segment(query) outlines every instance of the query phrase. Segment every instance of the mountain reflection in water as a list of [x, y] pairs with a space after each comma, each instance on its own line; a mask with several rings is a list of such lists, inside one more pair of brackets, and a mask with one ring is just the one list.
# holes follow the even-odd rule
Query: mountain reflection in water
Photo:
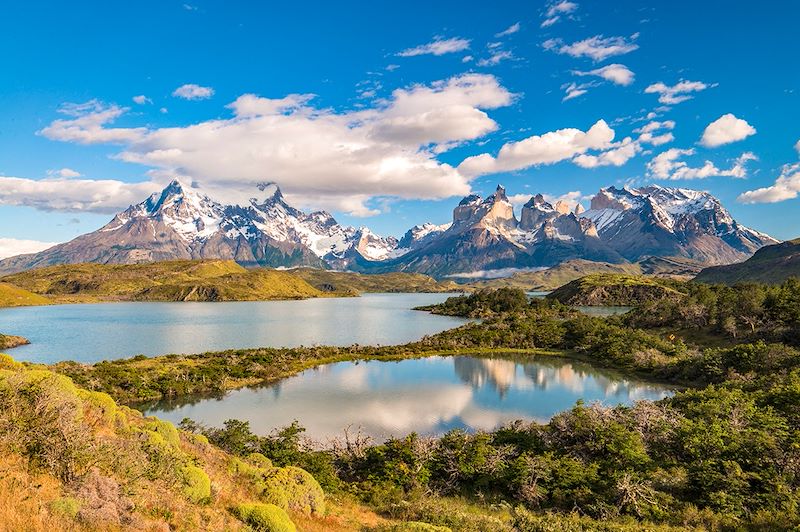
[[188, 417], [212, 426], [221, 426], [225, 420], [233, 418], [248, 420], [254, 431], [264, 435], [297, 419], [307, 430], [306, 436], [319, 441], [341, 436], [345, 427], [360, 427], [363, 432], [379, 440], [412, 432], [436, 436], [456, 427], [470, 431], [492, 429], [517, 419], [544, 422], [557, 413], [570, 408], [579, 400], [589, 403], [597, 401], [609, 405], [628, 404], [641, 399], [659, 399], [671, 394], [669, 389], [659, 385], [621, 377], [615, 373], [595, 368], [587, 364], [554, 357], [479, 357], [459, 356], [402, 360], [395, 362], [376, 361], [335, 363], [309, 370], [273, 385], [257, 388], [236, 390], [218, 397], [201, 397], [178, 401], [164, 401], [145, 407], [146, 412], [176, 422]]

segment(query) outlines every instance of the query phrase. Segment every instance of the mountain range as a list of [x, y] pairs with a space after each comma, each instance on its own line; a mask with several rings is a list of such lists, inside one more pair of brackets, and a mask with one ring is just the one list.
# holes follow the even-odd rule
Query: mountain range
[[531, 197], [517, 217], [502, 185], [487, 197], [468, 195], [455, 207], [450, 225], [420, 224], [408, 230], [400, 239], [378, 236], [368, 229], [340, 225], [327, 211], [306, 213], [289, 205], [276, 184], [260, 185], [262, 200], [251, 200], [249, 205], [225, 205], [175, 179], [166, 188], [120, 213], [100, 229], [38, 253], [21, 255], [0, 261], [0, 273], [10, 273], [55, 264], [89, 262], [119, 264], [181, 259], [232, 259], [244, 266], [293, 267], [303, 266], [364, 272], [412, 271], [440, 277], [503, 269], [530, 269], [553, 266], [567, 260], [578, 259], [616, 263], [636, 262], [652, 257], [682, 257], [707, 265], [728, 264], [746, 259], [763, 246], [778, 242], [769, 236], [738, 224], [716, 198], [706, 192], [656, 186], [637, 188], [603, 188], [592, 198], [589, 211], [579, 205], [572, 210], [563, 202], [549, 203], [540, 193]]

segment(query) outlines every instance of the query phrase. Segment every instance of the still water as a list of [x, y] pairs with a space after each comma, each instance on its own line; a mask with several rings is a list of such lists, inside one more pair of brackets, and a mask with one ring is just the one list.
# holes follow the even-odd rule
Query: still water
[[247, 420], [255, 432], [265, 434], [298, 420], [307, 430], [306, 435], [314, 441], [323, 442], [342, 436], [346, 426], [353, 432], [358, 430], [380, 441], [392, 435], [401, 436], [413, 431], [427, 435], [438, 435], [450, 429], [490, 430], [513, 420], [546, 421], [555, 414], [570, 408], [580, 399], [588, 403], [598, 401], [607, 405], [628, 404], [641, 399], [657, 400], [671, 394], [670, 388], [627, 378], [578, 362], [555, 357], [480, 357], [459, 356], [402, 360], [398, 362], [376, 361], [335, 363], [308, 370], [270, 386], [232, 391], [216, 398], [197, 398], [142, 406], [146, 412], [177, 423], [187, 417], [211, 426], [221, 426], [225, 420], [233, 418]]
[[172, 353], [185, 354], [238, 348], [365, 344], [376, 345], [401, 344], [463, 324], [467, 320], [410, 310], [415, 307], [441, 302], [453, 294], [370, 294], [349, 298], [324, 298], [290, 301], [203, 303], [152, 303], [134, 302], [46, 306], [0, 309], [0, 331], [23, 336], [31, 340], [31, 345], [15, 348], [11, 353], [17, 360], [50, 363], [62, 360], [73, 360], [88, 363], [143, 354], [150, 356]]

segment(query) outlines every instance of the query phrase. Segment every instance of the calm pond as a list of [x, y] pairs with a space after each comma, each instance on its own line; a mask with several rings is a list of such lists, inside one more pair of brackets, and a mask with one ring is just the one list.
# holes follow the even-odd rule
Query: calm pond
[[221, 426], [225, 420], [233, 418], [247, 420], [255, 432], [265, 434], [298, 420], [307, 430], [306, 436], [320, 443], [341, 436], [346, 427], [363, 432], [380, 441], [391, 435], [401, 436], [413, 431], [427, 435], [439, 435], [451, 429], [489, 430], [516, 419], [546, 421], [556, 413], [569, 409], [580, 399], [588, 403], [598, 401], [607, 405], [628, 404], [641, 399], [657, 400], [671, 394], [668, 387], [627, 378], [583, 363], [547, 356], [521, 358], [511, 356], [490, 358], [463, 356], [410, 359], [394, 362], [382, 361], [340, 362], [308, 370], [270, 386], [232, 391], [216, 398], [199, 398], [140, 406], [149, 414], [178, 423], [186, 416], [211, 426]]
[[467, 320], [410, 310], [417, 306], [438, 303], [455, 294], [405, 294], [370, 294], [349, 298], [327, 298], [287, 301], [205, 303], [149, 303], [135, 302], [45, 306], [0, 309], [0, 331], [27, 337], [32, 344], [11, 350], [11, 354], [19, 360], [48, 363], [64, 360], [73, 360], [88, 363], [143, 354], [150, 356], [172, 353], [197, 353], [237, 348], [367, 344], [382, 345], [406, 343], [462, 324]]

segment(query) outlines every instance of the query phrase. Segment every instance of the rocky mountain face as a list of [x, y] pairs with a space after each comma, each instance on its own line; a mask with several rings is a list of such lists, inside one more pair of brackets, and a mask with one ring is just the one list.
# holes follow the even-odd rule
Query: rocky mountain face
[[652, 257], [680, 257], [708, 265], [731, 263], [747, 258], [760, 247], [777, 242], [770, 237], [739, 225], [713, 196], [705, 192], [653, 186], [636, 189], [605, 187], [591, 201], [591, 208], [584, 212], [580, 205], [571, 210], [563, 201], [552, 204], [538, 193], [522, 206], [518, 219], [502, 185], [487, 199], [477, 195], [466, 196], [454, 209], [452, 223], [443, 225], [423, 224], [412, 227], [399, 239], [378, 236], [367, 229], [339, 225], [329, 213], [322, 211], [307, 213], [289, 206], [276, 185], [261, 186], [261, 200], [251, 200], [250, 205], [224, 205], [175, 180], [162, 191], [118, 214], [105, 227], [39, 253], [18, 256], [0, 261], [0, 273], [9, 273], [53, 264], [87, 262], [110, 263], [136, 263], [176, 259], [232, 259], [245, 266], [295, 267], [308, 266], [367, 272], [409, 271], [443, 276], [509, 268], [519, 269], [549, 267], [574, 258], [618, 264]]
[[763, 246], [776, 243], [775, 239], [738, 224], [717, 198], [706, 192], [685, 189], [649, 186], [637, 189], [608, 187], [603, 189], [591, 199], [591, 208], [580, 216], [593, 222], [601, 240], [609, 247], [630, 261], [637, 261], [649, 256], [689, 258], [709, 265], [730, 263], [743, 260]]

